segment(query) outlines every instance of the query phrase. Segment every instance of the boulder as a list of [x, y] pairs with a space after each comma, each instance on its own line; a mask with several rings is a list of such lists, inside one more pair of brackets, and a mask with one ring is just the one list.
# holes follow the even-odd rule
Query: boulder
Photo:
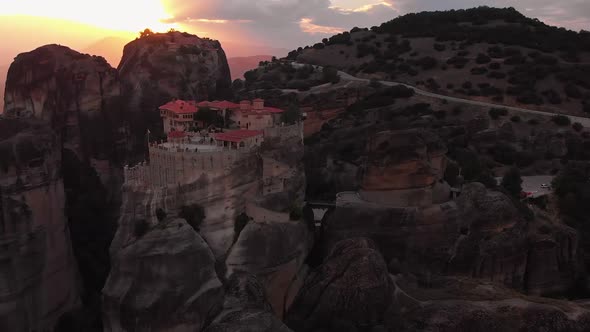
[[288, 328], [273, 314], [271, 304], [266, 300], [265, 293], [265, 287], [255, 276], [241, 273], [236, 273], [230, 277], [226, 286], [226, 295], [223, 304], [223, 310], [215, 319], [205, 332], [289, 332], [292, 331]]
[[211, 251], [203, 239], [182, 219], [169, 219], [155, 226], [145, 234], [124, 245], [112, 257], [112, 269], [103, 291], [103, 319], [105, 331], [200, 331], [220, 311], [223, 299], [223, 287], [215, 271], [215, 260]]
[[342, 241], [335, 245], [330, 254], [318, 268], [310, 273], [287, 315], [286, 320], [288, 326], [295, 330], [312, 330], [329, 326], [337, 320], [344, 320], [359, 326], [373, 326], [382, 321], [385, 310], [391, 303], [393, 291], [393, 284], [387, 271], [387, 266], [383, 258], [372, 241], [365, 238], [356, 238]]
[[264, 288], [275, 313], [280, 318], [287, 309], [293, 297], [302, 283], [301, 273], [305, 270], [305, 260], [313, 245], [313, 235], [306, 224], [301, 221], [294, 221], [282, 223], [261, 223], [252, 221], [247, 224], [241, 232], [238, 239], [231, 249], [226, 259], [227, 275], [246, 273], [256, 275], [265, 287]]

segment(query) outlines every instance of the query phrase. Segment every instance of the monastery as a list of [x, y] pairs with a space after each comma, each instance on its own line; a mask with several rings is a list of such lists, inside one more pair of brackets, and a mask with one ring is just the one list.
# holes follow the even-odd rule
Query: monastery
[[[298, 126], [284, 127], [280, 120], [283, 110], [265, 106], [262, 98], [251, 101], [245, 100], [238, 104], [226, 101], [201, 102], [174, 100], [160, 107], [160, 114], [167, 137], [167, 142], [149, 143], [149, 160], [133, 167], [125, 167], [125, 184], [146, 187], [173, 187], [197, 181], [205, 172], [217, 172], [229, 169], [238, 161], [244, 159], [259, 148], [266, 138], [279, 136], [285, 133], [293, 135], [290, 131], [302, 129]], [[221, 132], [213, 132], [195, 119], [195, 114], [205, 109], [217, 112], [225, 119], [231, 119], [232, 127]]]

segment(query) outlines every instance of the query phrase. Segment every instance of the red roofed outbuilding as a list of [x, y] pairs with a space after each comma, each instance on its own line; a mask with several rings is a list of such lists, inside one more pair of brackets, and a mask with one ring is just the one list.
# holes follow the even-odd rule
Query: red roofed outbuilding
[[222, 146], [234, 149], [247, 148], [251, 148], [255, 146], [260, 146], [263, 141], [263, 132], [260, 130], [250, 130], [241, 129], [237, 130], [229, 131], [226, 132], [214, 134], [212, 136], [219, 146]]

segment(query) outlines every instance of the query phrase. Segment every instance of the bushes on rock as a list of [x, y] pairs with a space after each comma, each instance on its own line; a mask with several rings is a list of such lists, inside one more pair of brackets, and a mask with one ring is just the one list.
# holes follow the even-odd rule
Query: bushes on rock
[[516, 123], [521, 122], [521, 120], [520, 116], [516, 115], [512, 116], [510, 119], [511, 121]]
[[564, 90], [566, 94], [568, 97], [578, 99], [582, 97], [582, 92], [575, 84], [569, 83], [565, 85]]
[[577, 132], [581, 132], [583, 129], [584, 128], [582, 124], [578, 122], [576, 122], [572, 124], [572, 128]]
[[570, 118], [564, 115], [556, 115], [552, 117], [552, 121], [559, 126], [568, 126], [572, 123], [571, 122]]
[[435, 43], [433, 47], [434, 47], [435, 50], [441, 52], [446, 50], [446, 46], [444, 44], [436, 43]]
[[236, 217], [234, 221], [234, 244], [237, 240], [241, 232], [245, 227], [251, 219], [249, 216], [244, 213], [242, 213], [237, 216]]
[[507, 75], [505, 73], [497, 71], [492, 71], [486, 76], [489, 78], [498, 79], [502, 79], [506, 78]]
[[204, 208], [198, 204], [192, 204], [187, 206], [183, 206], [180, 208], [179, 217], [186, 220], [189, 225], [197, 232], [200, 232], [200, 226], [206, 217]]
[[519, 198], [522, 191], [522, 179], [520, 174], [520, 170], [516, 167], [511, 167], [508, 171], [504, 176], [501, 181], [501, 185], [511, 196], [515, 198]]
[[134, 226], [134, 233], [135, 237], [139, 238], [146, 234], [149, 229], [149, 225], [147, 221], [144, 219], [139, 219], [141, 220], [136, 220]]
[[485, 54], [479, 53], [476, 59], [476, 63], [479, 64], [486, 64], [490, 62], [491, 62], [491, 58]]
[[502, 108], [494, 108], [490, 109], [488, 113], [489, 113], [490, 117], [495, 120], [502, 116], [504, 116], [508, 115], [508, 111], [506, 109]]
[[474, 75], [482, 75], [488, 72], [488, 69], [484, 67], [475, 67], [471, 69], [471, 74]]

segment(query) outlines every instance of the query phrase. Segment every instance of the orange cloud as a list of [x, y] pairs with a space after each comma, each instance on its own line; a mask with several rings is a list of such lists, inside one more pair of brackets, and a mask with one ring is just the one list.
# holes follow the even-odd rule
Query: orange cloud
[[312, 19], [308, 18], [302, 18], [299, 24], [302, 31], [312, 35], [319, 34], [336, 34], [345, 31], [345, 29], [337, 27], [323, 26], [314, 24]]

